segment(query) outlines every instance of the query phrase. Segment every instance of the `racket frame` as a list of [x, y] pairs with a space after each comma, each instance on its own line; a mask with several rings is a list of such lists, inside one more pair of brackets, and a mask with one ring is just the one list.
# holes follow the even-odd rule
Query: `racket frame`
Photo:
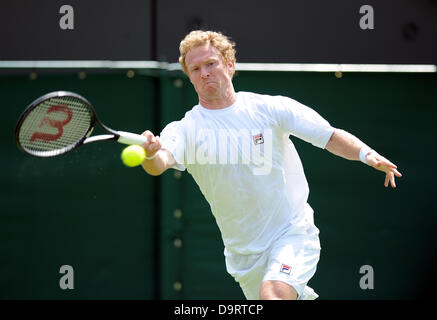
[[[69, 91], [54, 91], [56, 92], [51, 92], [44, 95], [32, 102], [23, 112], [20, 116], [15, 128], [15, 141], [19, 149], [28, 154], [39, 157], [52, 157], [66, 153], [82, 145], [98, 141], [114, 140], [120, 143], [127, 144], [141, 144], [147, 141], [146, 137], [137, 134], [121, 131], [116, 131], [104, 125], [98, 118], [94, 109], [89, 101], [80, 95]], [[21, 127], [28, 114], [45, 101], [51, 99], [59, 97], [66, 97], [64, 96], [73, 97], [82, 101], [88, 108], [91, 114], [91, 119], [88, 130], [87, 130], [85, 135], [74, 144], [60, 149], [53, 150], [52, 155], [49, 151], [39, 152], [30, 152], [20, 144], [19, 137]], [[96, 123], [109, 134], [90, 136], [92, 133]]]

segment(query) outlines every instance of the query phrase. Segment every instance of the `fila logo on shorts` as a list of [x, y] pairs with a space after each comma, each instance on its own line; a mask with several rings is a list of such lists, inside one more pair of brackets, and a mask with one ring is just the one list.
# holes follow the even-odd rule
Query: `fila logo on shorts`
[[264, 142], [263, 136], [262, 133], [260, 133], [258, 134], [253, 136], [255, 146], [256, 145], [263, 144]]
[[289, 275], [291, 271], [291, 266], [285, 265], [286, 264], [281, 264], [280, 272], [284, 273]]

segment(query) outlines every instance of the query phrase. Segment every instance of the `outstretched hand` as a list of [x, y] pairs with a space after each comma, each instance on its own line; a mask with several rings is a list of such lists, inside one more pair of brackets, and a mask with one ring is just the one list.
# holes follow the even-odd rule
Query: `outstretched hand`
[[369, 153], [366, 157], [366, 163], [376, 169], [385, 172], [386, 174], [384, 185], [387, 188], [390, 182], [391, 188], [396, 188], [395, 177], [401, 178], [402, 174], [397, 170], [397, 166], [384, 157], [373, 151]]

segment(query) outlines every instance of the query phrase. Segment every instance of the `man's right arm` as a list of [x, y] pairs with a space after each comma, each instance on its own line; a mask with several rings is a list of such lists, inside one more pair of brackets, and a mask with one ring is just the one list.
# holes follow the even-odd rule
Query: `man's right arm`
[[153, 159], [146, 159], [142, 162], [142, 166], [145, 171], [149, 174], [155, 176], [160, 175], [168, 169], [174, 166], [176, 162], [172, 154], [167, 150], [161, 149], [162, 145], [159, 136], [155, 136], [149, 131], [145, 131], [142, 135], [147, 137], [148, 141], [142, 145], [146, 152], [147, 157]]

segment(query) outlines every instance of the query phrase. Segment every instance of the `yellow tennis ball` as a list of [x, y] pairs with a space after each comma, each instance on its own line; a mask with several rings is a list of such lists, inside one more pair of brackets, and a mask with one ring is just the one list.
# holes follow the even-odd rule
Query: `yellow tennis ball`
[[146, 153], [143, 147], [139, 145], [131, 145], [127, 147], [122, 151], [121, 156], [122, 161], [126, 166], [130, 167], [134, 167], [140, 165], [144, 160], [146, 156]]

